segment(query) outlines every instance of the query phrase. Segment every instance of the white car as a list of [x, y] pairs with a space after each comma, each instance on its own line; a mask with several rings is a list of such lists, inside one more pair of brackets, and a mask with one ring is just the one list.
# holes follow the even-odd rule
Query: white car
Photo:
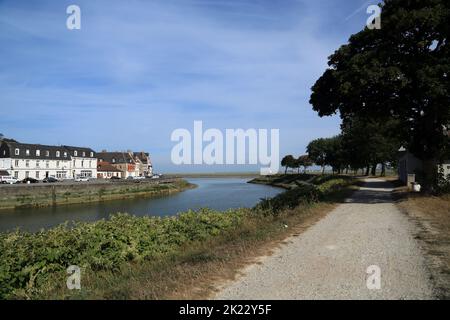
[[77, 182], [87, 182], [91, 179], [89, 177], [85, 177], [79, 176], [75, 178], [74, 181]]
[[16, 177], [10, 176], [0, 176], [0, 183], [5, 184], [14, 184], [18, 183], [18, 179], [14, 178]]

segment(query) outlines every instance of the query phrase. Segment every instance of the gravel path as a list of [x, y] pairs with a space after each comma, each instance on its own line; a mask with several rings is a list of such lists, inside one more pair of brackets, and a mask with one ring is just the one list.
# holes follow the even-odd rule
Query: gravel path
[[[367, 179], [363, 187], [319, 222], [299, 236], [290, 238], [288, 244], [282, 247], [269, 257], [262, 258], [261, 264], [255, 264], [247, 268], [241, 278], [222, 287], [215, 298], [220, 299], [355, 299], [433, 299], [433, 292], [420, 249], [413, 237], [415, 225], [397, 209], [391, 198], [391, 184], [378, 179]], [[381, 289], [368, 289], [367, 282], [367, 267], [377, 265], [381, 271]]]

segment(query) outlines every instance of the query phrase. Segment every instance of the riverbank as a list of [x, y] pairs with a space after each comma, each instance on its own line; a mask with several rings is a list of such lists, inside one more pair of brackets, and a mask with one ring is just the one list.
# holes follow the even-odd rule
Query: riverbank
[[[351, 192], [351, 180], [344, 181], [339, 177], [333, 177], [314, 186], [301, 186], [285, 192], [271, 199], [266, 199], [251, 209], [234, 209], [223, 212], [206, 209], [195, 212], [191, 211], [180, 214], [177, 218], [137, 217], [120, 214], [109, 219], [90, 223], [79, 223], [70, 227], [64, 225], [34, 234], [23, 232], [0, 234], [0, 298], [57, 299], [160, 299], [201, 298], [210, 294], [211, 281], [235, 276], [242, 265], [288, 235], [299, 232], [319, 219]], [[66, 286], [66, 268], [70, 265], [79, 265], [82, 270], [81, 285], [83, 290], [68, 290]]]
[[0, 210], [30, 208], [87, 203], [101, 202], [113, 200], [118, 200], [166, 195], [183, 191], [196, 186], [182, 179], [176, 178], [172, 179], [151, 180], [133, 181], [102, 181], [86, 183], [43, 184], [15, 185], [2, 185], [0, 188]]

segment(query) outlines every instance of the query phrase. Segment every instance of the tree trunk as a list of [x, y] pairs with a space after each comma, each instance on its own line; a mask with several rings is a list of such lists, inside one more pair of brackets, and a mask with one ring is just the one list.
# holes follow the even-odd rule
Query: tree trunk
[[423, 183], [423, 190], [428, 193], [432, 193], [433, 192], [437, 182], [437, 166], [438, 162], [436, 160], [432, 159], [426, 159], [428, 160], [423, 160], [423, 173], [424, 175], [422, 185]]
[[288, 167], [286, 165], [285, 170], [285, 174], [286, 176], [287, 172]]
[[322, 176], [324, 174], [325, 170], [325, 166], [322, 166]]
[[366, 169], [366, 171], [365, 176], [369, 176], [370, 170], [370, 165], [368, 165]]
[[384, 176], [382, 177], [386, 176], [386, 164], [384, 162], [382, 163], [381, 176]]
[[376, 175], [376, 172], [377, 164], [373, 164], [372, 167], [371, 171], [371, 175], [374, 176]]

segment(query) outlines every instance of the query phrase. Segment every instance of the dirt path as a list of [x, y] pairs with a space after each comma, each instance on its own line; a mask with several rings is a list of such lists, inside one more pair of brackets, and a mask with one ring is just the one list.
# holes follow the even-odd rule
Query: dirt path
[[[244, 275], [235, 281], [222, 286], [214, 298], [219, 299], [432, 299], [434, 295], [421, 251], [413, 237], [415, 225], [397, 209], [391, 198], [391, 184], [378, 179], [367, 179], [365, 185], [351, 197], [315, 225], [299, 236], [290, 238], [289, 243], [278, 250], [271, 256], [262, 258], [259, 264], [255, 264], [244, 270]], [[381, 289], [367, 288], [367, 267], [377, 265], [381, 272]]]

